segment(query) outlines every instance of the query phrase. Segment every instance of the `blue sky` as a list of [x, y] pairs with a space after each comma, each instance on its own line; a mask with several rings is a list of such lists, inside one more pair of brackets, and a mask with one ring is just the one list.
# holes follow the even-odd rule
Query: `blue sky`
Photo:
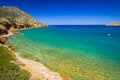
[[120, 19], [120, 0], [0, 0], [0, 5], [3, 6], [3, 5], [10, 6], [15, 6], [28, 13], [35, 18], [40, 21], [45, 23], [49, 25], [59, 24], [64, 25], [70, 24], [75, 25], [73, 24], [82, 25], [87, 25], [91, 24], [92, 25], [105, 24], [112, 21], [119, 21]]

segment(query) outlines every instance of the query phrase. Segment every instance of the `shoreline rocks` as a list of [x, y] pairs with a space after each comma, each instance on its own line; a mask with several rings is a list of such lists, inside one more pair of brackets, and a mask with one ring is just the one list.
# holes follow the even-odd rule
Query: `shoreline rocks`
[[[0, 43], [3, 44], [4, 44], [7, 39], [11, 34], [9, 36], [10, 31], [15, 30], [24, 29], [28, 28], [32, 28], [34, 26], [28, 25], [30, 24], [26, 25], [19, 25], [15, 23], [13, 24], [14, 23], [10, 23], [10, 22], [8, 19], [4, 18], [0, 18]], [[19, 33], [17, 32], [14, 34], [19, 35]]]
[[7, 45], [7, 46], [11, 51], [15, 50], [11, 45]]
[[5, 41], [9, 38], [10, 34], [6, 34], [8, 35], [3, 35], [1, 36], [0, 34], [0, 44], [5, 44]]

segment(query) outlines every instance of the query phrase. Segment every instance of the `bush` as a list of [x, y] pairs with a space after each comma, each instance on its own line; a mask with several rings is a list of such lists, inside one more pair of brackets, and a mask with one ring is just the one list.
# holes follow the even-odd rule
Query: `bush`
[[0, 46], [0, 80], [29, 80], [29, 78], [30, 74], [26, 71], [25, 70], [21, 70], [19, 67], [12, 63], [10, 62], [13, 60], [15, 60], [15, 58], [12, 53], [13, 52], [8, 51], [7, 48]]

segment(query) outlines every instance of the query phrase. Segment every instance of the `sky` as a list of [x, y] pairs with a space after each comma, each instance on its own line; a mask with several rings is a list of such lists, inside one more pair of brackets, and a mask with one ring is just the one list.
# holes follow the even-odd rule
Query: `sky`
[[15, 6], [31, 15], [32, 16], [39, 21], [40, 21], [49, 25], [100, 25], [105, 24], [112, 21], [120, 21], [120, 0], [0, 0], [0, 6]]

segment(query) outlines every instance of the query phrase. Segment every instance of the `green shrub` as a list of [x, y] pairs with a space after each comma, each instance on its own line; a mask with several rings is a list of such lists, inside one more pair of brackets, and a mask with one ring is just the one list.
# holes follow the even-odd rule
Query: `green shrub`
[[15, 60], [15, 59], [12, 52], [8, 51], [7, 48], [0, 46], [0, 80], [29, 80], [30, 74], [26, 71], [21, 69], [16, 65], [10, 62], [13, 60]]

